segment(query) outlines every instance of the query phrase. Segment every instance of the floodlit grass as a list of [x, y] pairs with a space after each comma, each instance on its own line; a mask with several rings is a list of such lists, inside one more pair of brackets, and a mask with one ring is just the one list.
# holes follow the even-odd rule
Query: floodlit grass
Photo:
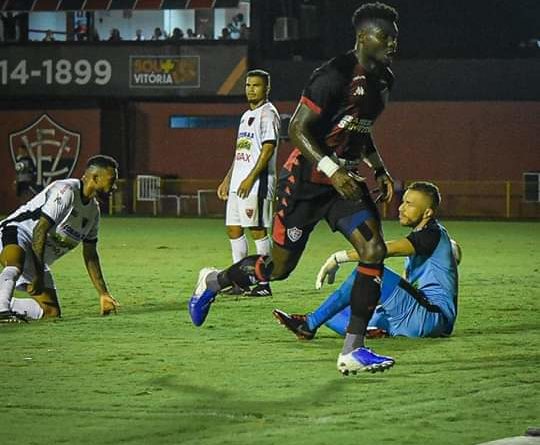
[[[63, 306], [63, 319], [15, 326], [0, 326], [1, 375], [0, 444], [307, 444], [446, 444], [465, 445], [522, 434], [527, 426], [540, 425], [539, 369], [540, 223], [448, 222], [446, 227], [462, 246], [459, 317], [453, 337], [446, 339], [386, 339], [369, 342], [377, 352], [395, 356], [397, 365], [384, 374], [341, 377], [334, 366], [342, 341], [331, 331], [322, 328], [314, 342], [300, 342], [276, 323], [270, 313], [273, 307], [300, 313], [314, 308], [334, 285], [321, 292], [314, 290], [315, 273], [330, 252], [346, 247], [344, 241], [321, 224], [313, 236], [297, 270], [286, 282], [273, 283], [274, 297], [258, 299], [219, 297], [203, 327], [192, 326], [185, 306], [200, 268], [206, 265], [225, 266], [230, 262], [230, 247], [220, 220], [115, 218], [102, 220], [99, 249], [110, 288], [123, 306], [118, 316], [100, 318], [98, 300], [86, 274], [79, 249], [53, 266]], [[388, 240], [408, 233], [395, 222], [383, 223]], [[401, 260], [388, 261], [389, 266], [401, 270]], [[340, 274], [344, 280], [350, 267], [344, 267]]]

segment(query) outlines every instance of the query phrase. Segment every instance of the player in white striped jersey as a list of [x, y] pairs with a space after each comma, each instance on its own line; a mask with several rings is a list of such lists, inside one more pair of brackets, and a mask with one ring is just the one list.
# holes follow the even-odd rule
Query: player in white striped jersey
[[[223, 200], [227, 200], [226, 221], [227, 232], [231, 245], [234, 264], [248, 255], [248, 242], [243, 229], [248, 228], [255, 243], [258, 255], [270, 255], [271, 243], [266, 230], [271, 226], [272, 216], [272, 203], [274, 198], [276, 178], [276, 153], [279, 141], [280, 116], [272, 103], [267, 100], [270, 89], [270, 75], [261, 69], [247, 72], [245, 90], [249, 108], [241, 117], [233, 162], [226, 176], [218, 188], [218, 197]], [[272, 294], [268, 283], [262, 282], [246, 295], [255, 296], [268, 296]], [[228, 293], [243, 293], [242, 288], [232, 288]]]
[[[102, 273], [97, 247], [97, 242], [100, 214], [97, 198], [106, 198], [115, 187], [118, 164], [112, 157], [98, 155], [89, 159], [82, 179], [68, 179], [55, 181], [24, 205], [19, 208], [0, 223], [0, 263], [3, 267], [0, 277], [0, 322], [17, 322], [23, 318], [32, 319], [60, 316], [60, 307], [54, 279], [49, 268], [54, 262], [82, 242], [83, 246], [83, 257], [90, 278], [100, 297], [101, 315], [107, 315], [116, 310], [118, 303], [109, 292]], [[13, 298], [15, 288], [27, 291], [32, 298]]]

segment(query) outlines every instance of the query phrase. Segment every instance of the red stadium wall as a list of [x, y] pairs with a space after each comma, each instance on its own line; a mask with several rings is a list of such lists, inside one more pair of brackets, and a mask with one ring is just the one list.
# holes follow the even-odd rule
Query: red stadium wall
[[393, 174], [397, 177], [405, 179], [433, 179], [458, 181], [521, 180], [523, 171], [540, 170], [540, 153], [538, 139], [540, 128], [540, 102], [397, 102], [390, 105], [377, 123], [375, 131], [376, 139]]
[[19, 205], [15, 193], [14, 183], [15, 179], [15, 172], [10, 152], [9, 141], [9, 135], [27, 127], [45, 113], [55, 122], [72, 132], [80, 134], [80, 150], [78, 160], [75, 166], [72, 176], [78, 177], [83, 173], [86, 158], [100, 152], [100, 109], [73, 109], [51, 110], [43, 109], [38, 111], [30, 110], [18, 110], [12, 111], [0, 110], [0, 139], [2, 147], [0, 151], [0, 214], [7, 214]]
[[[135, 108], [134, 154], [132, 163], [132, 174], [148, 173], [173, 176], [182, 179], [218, 179], [225, 175], [232, 161], [236, 138], [237, 128], [209, 129], [169, 129], [169, 119], [171, 115], [214, 116], [212, 115], [239, 116], [246, 110], [246, 104], [197, 104], [175, 103], [138, 103]], [[276, 103], [281, 113], [293, 111], [295, 104], [285, 103]], [[286, 143], [280, 153], [279, 166], [283, 162], [289, 149]]]
[[[375, 138], [393, 176], [402, 179], [431, 179], [461, 181], [513, 180], [520, 181], [523, 171], [540, 170], [540, 151], [538, 147], [538, 135], [540, 131], [540, 102], [397, 102], [390, 104], [377, 123], [375, 129]], [[230, 165], [236, 132], [235, 128], [201, 130], [197, 129], [169, 129], [169, 116], [175, 114], [200, 115], [240, 115], [245, 109], [244, 104], [192, 104], [138, 103], [136, 107], [135, 146], [133, 173], [151, 173], [177, 176], [182, 179], [217, 179], [223, 176]], [[275, 104], [281, 113], [292, 112], [296, 103], [279, 102]], [[290, 150], [290, 144], [284, 143], [280, 148], [279, 165], [283, 162]]]
[[[540, 102], [393, 102], [377, 122], [375, 129], [375, 138], [394, 177], [401, 180], [426, 179], [445, 181], [521, 181], [523, 171], [540, 171], [540, 151], [537, 143], [540, 132]], [[169, 129], [170, 115], [214, 115], [239, 116], [245, 109], [245, 104], [134, 102], [128, 108], [125, 128], [120, 128], [112, 135], [126, 135], [118, 138], [118, 153], [124, 153], [128, 170], [121, 171], [122, 177], [146, 173], [201, 181], [194, 184], [194, 188], [214, 188], [216, 182], [223, 177], [231, 163], [237, 128], [211, 129]], [[103, 113], [97, 108], [80, 109], [24, 110], [0, 110], [0, 139], [3, 147], [0, 151], [0, 213], [6, 214], [17, 205], [13, 190], [14, 171], [9, 152], [9, 134], [25, 128], [45, 112], [54, 120], [67, 129], [81, 134], [81, 152], [74, 176], [80, 175], [85, 158], [102, 150], [109, 151], [107, 141], [100, 147], [100, 141], [107, 135], [100, 123]], [[278, 166], [283, 163], [291, 149], [290, 143], [282, 143], [278, 159]], [[296, 105], [292, 102], [276, 102], [280, 113], [292, 113]], [[504, 188], [501, 198], [497, 198], [497, 212], [504, 207]], [[460, 206], [464, 205], [462, 201], [479, 203], [468, 195], [461, 198]], [[517, 192], [518, 186], [513, 185], [512, 192]], [[490, 186], [483, 183], [487, 193]], [[518, 209], [521, 215], [529, 215]]]

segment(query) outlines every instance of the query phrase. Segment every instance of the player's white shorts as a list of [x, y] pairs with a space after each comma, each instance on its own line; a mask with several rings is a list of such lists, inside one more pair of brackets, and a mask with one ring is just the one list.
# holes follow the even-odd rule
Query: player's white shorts
[[272, 200], [268, 199], [262, 199], [255, 195], [251, 195], [244, 199], [239, 198], [236, 193], [230, 193], [228, 197], [226, 209], [226, 226], [257, 227], [263, 227], [270, 228], [272, 221]]
[[[16, 288], [22, 291], [26, 291], [26, 286], [31, 283], [36, 273], [35, 265], [33, 260], [32, 249], [32, 235], [15, 223], [10, 223], [0, 229], [0, 253], [7, 244], [18, 244], [25, 252], [25, 260], [22, 273], [16, 283]], [[53, 276], [48, 266], [45, 264], [44, 277], [44, 287], [47, 289], [56, 289], [56, 287]]]

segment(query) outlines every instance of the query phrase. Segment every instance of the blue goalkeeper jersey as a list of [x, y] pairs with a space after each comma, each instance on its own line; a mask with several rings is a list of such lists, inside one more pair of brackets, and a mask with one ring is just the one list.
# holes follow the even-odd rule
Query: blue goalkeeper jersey
[[407, 237], [415, 249], [415, 254], [405, 259], [405, 267], [407, 280], [416, 288], [422, 292], [431, 304], [437, 305], [452, 327], [457, 314], [458, 277], [457, 264], [453, 254], [449, 235], [446, 229], [432, 218], [423, 228], [412, 232]]

